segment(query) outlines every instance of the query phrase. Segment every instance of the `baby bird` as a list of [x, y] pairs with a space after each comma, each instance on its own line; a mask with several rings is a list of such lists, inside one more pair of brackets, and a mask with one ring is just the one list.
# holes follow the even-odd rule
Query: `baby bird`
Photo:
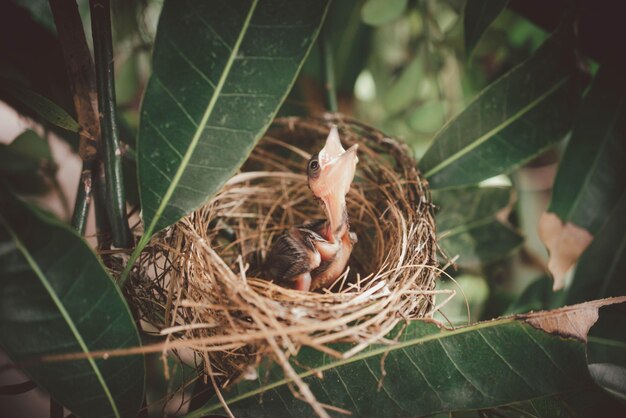
[[314, 290], [330, 286], [344, 271], [356, 240], [356, 235], [350, 232], [345, 197], [353, 180], [358, 160], [356, 153], [358, 145], [354, 145], [347, 150], [342, 147], [337, 129], [333, 126], [322, 150], [308, 161], [307, 170], [308, 186], [316, 197], [322, 202], [327, 219], [304, 224], [293, 228], [286, 234], [277, 238], [270, 249], [265, 262], [265, 270], [281, 285], [304, 291]]

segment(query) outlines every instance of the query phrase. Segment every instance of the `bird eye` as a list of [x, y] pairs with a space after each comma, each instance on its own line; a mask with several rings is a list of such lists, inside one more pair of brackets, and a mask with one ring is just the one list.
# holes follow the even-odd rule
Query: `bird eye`
[[320, 166], [319, 167], [319, 162], [316, 160], [312, 160], [309, 165], [309, 168], [314, 171], [318, 170]]

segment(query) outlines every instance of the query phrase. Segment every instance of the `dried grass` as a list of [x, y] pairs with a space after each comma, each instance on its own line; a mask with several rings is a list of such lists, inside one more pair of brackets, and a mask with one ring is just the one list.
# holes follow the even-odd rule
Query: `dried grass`
[[[203, 361], [205, 373], [226, 385], [258, 363], [268, 353], [283, 366], [286, 376], [295, 382], [302, 397], [322, 416], [327, 414], [289, 365], [288, 360], [303, 346], [309, 346], [333, 356], [348, 358], [373, 343], [394, 343], [384, 338], [401, 321], [418, 318], [430, 318], [434, 311], [435, 280], [438, 275], [435, 231], [428, 191], [408, 150], [399, 142], [355, 121], [337, 117], [324, 119], [278, 119], [253, 152], [240, 173], [233, 177], [211, 201], [169, 229], [155, 236], [132, 273], [131, 300], [146, 326], [167, 337], [172, 347], [191, 347]], [[359, 162], [355, 179], [347, 198], [351, 227], [358, 237], [348, 268], [331, 289], [318, 293], [302, 292], [284, 288], [251, 273], [250, 263], [268, 250], [274, 238], [292, 226], [324, 217], [322, 209], [307, 187], [304, 172], [309, 155], [321, 148], [331, 123], [338, 124], [343, 145], [359, 144]], [[353, 342], [353, 348], [342, 354], [328, 346], [336, 342]]]

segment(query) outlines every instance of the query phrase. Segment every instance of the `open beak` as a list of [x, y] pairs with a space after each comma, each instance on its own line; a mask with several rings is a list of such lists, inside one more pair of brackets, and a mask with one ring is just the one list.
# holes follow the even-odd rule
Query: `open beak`
[[326, 141], [325, 145], [319, 153], [319, 160], [321, 171], [322, 182], [327, 186], [327, 192], [335, 191], [345, 196], [347, 193], [354, 176], [358, 159], [357, 154], [358, 144], [353, 145], [347, 151], [342, 147], [337, 129], [333, 126]]
[[321, 171], [316, 194], [323, 199], [329, 212], [329, 216], [333, 229], [335, 229], [340, 226], [342, 217], [345, 210], [345, 196], [348, 192], [355, 174], [356, 166], [358, 159], [357, 154], [358, 144], [353, 145], [347, 151], [342, 147], [336, 126], [331, 129], [331, 130], [324, 147], [319, 153], [319, 160]]

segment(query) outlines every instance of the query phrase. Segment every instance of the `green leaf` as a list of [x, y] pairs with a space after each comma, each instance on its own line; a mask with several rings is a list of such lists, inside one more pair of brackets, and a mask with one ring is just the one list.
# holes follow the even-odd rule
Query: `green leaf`
[[579, 116], [574, 126], [571, 139], [562, 158], [554, 184], [551, 202], [547, 211], [556, 213], [563, 222], [571, 222], [586, 229], [593, 234], [597, 233], [622, 193], [626, 190], [626, 143], [624, 136], [626, 125], [626, 87], [623, 74], [604, 66], [598, 72], [583, 102]]
[[8, 145], [0, 144], [0, 172], [15, 174], [38, 171], [43, 168], [52, 168], [53, 162], [51, 152], [48, 143], [35, 132], [31, 130], [27, 130], [14, 139], [12, 143]]
[[507, 410], [506, 418], [578, 418], [587, 417], [620, 418], [626, 413], [626, 408], [610, 397], [599, 388], [587, 388], [583, 390], [556, 396], [551, 396], [519, 403], [509, 405], [503, 408], [501, 408]]
[[[339, 96], [345, 95], [352, 96], [357, 78], [366, 66], [371, 46], [371, 36], [373, 28], [363, 23], [361, 17], [361, 10], [366, 0], [358, 0], [354, 1], [339, 1], [331, 2], [324, 24], [324, 30], [327, 31], [335, 71], [337, 92]], [[322, 60], [322, 49], [319, 44], [311, 50], [303, 66], [299, 78], [289, 95], [279, 113], [280, 116], [307, 116], [309, 112], [307, 99], [312, 91], [304, 87], [313, 80], [317, 83], [324, 83], [324, 78]]]
[[591, 331], [588, 338], [588, 363], [611, 363], [626, 367], [626, 334], [624, 331], [626, 328], [626, 306], [620, 305], [603, 308], [600, 317], [598, 321]]
[[207, 200], [232, 176], [245, 160], [269, 124], [292, 85], [303, 61], [317, 35], [328, 4], [327, 0], [238, 0], [205, 1], [193, 0], [177, 1], [167, 0], [164, 5], [159, 22], [153, 58], [153, 71], [143, 100], [138, 145], [138, 170], [143, 217], [147, 236], [172, 224]]
[[6, 91], [23, 104], [31, 109], [44, 119], [54, 125], [72, 132], [80, 132], [80, 126], [76, 120], [62, 108], [47, 98], [23, 86], [15, 84], [10, 85], [3, 81], [0, 87]]
[[610, 393], [623, 401], [626, 401], [626, 367], [613, 364], [601, 363], [597, 363], [595, 364], [589, 364], [589, 370], [591, 375], [598, 384]]
[[[490, 408], [586, 388], [591, 384], [586, 364], [584, 339], [588, 328], [595, 322], [598, 306], [604, 303], [621, 303], [622, 299], [611, 301], [598, 301], [558, 310], [495, 320], [452, 330], [439, 329], [434, 323], [415, 321], [410, 323], [396, 344], [375, 346], [349, 359], [336, 359], [311, 349], [302, 349], [292, 365], [320, 402], [350, 411], [352, 416], [369, 417], [421, 416], [447, 411]], [[278, 365], [258, 370], [258, 379], [240, 383], [224, 396], [232, 412], [238, 417], [315, 416], [308, 404], [294, 398]], [[198, 417], [221, 410], [220, 402], [214, 401], [208, 406], [193, 412], [187, 418]], [[550, 334], [542, 330], [546, 324], [557, 324]], [[341, 350], [348, 348], [344, 345], [333, 347]]]
[[0, 344], [10, 357], [39, 385], [48, 391], [53, 398], [79, 416], [92, 417], [134, 417], [141, 405], [144, 388], [144, 362], [142, 356], [51, 362], [40, 359], [45, 356], [140, 346], [140, 340], [134, 321], [120, 291], [108, 275], [97, 257], [77, 234], [52, 216], [26, 204], [13, 197], [3, 185], [0, 189], [0, 278]]
[[56, 166], [52, 158], [51, 152], [47, 141], [31, 130], [27, 130], [15, 138], [10, 145], [0, 144], [0, 172], [6, 181], [16, 193], [42, 195], [49, 191], [51, 184], [51, 180], [56, 174]]
[[136, 99], [140, 86], [141, 81], [140, 76], [140, 62], [143, 56], [136, 54], [132, 54], [125, 59], [118, 70], [115, 75], [115, 89], [116, 101], [118, 105], [122, 104], [126, 104]]
[[626, 193], [622, 193], [619, 201], [611, 213], [604, 226], [580, 258], [571, 286], [568, 290], [567, 303], [570, 304], [601, 297], [622, 295], [626, 295], [626, 282], [624, 278], [626, 274], [626, 215]]
[[401, 16], [407, 6], [408, 0], [367, 0], [361, 11], [362, 20], [367, 24], [374, 26], [379, 26], [389, 22]]
[[457, 263], [466, 266], [474, 266], [489, 263], [505, 257], [511, 254], [523, 244], [523, 237], [516, 231], [509, 226], [494, 220], [487, 219], [482, 221], [457, 227], [439, 235], [439, 244], [449, 257], [459, 256]]
[[[28, 8], [32, 14], [12, 1], [0, 1], [0, 39], [8, 40], [0, 43], [0, 55], [1, 59], [0, 70], [1, 76], [13, 84], [16, 80], [22, 85], [32, 88], [64, 109], [69, 110], [73, 109], [72, 97], [63, 55], [58, 38], [55, 33], [54, 23], [50, 10], [49, 2], [45, 0], [19, 0], [21, 4]], [[0, 99], [10, 105], [19, 113], [43, 122], [41, 117], [27, 106], [23, 105], [8, 92], [0, 88]], [[52, 125], [52, 130], [69, 143], [74, 149], [78, 148], [78, 135]], [[35, 3], [47, 8], [46, 16], [34, 12]]]
[[364, 0], [345, 2], [346, 1], [333, 2], [331, 6], [335, 12], [331, 17], [329, 29], [330, 33], [331, 47], [333, 51], [333, 60], [336, 73], [337, 86], [340, 92], [346, 91], [352, 94], [355, 82], [367, 62], [371, 45], [371, 36], [372, 28], [362, 23], [360, 13]]
[[[626, 289], [626, 233], [626, 193], [622, 193], [621, 197], [600, 231], [580, 258], [570, 287], [567, 292], [567, 303], [570, 304], [578, 301], [614, 295], [626, 295]], [[626, 368], [626, 307], [621, 305], [604, 308], [600, 319], [589, 335], [588, 357], [591, 369], [592, 363], [613, 364]], [[621, 398], [624, 393], [623, 388], [626, 383], [622, 382], [622, 392], [616, 391], [613, 380], [605, 381], [606, 376], [599, 372], [592, 375], [599, 385], [605, 387], [609, 385], [609, 392]]]
[[524, 313], [534, 311], [557, 308], [564, 305], [566, 293], [563, 289], [557, 291], [553, 291], [552, 279], [546, 275], [530, 283], [518, 298], [507, 309], [505, 315]]
[[506, 7], [509, 0], [468, 0], [464, 12], [464, 29], [465, 49], [467, 57], [471, 56], [474, 48], [486, 30], [490, 25]]
[[510, 172], [563, 138], [570, 128], [579, 101], [581, 84], [577, 78], [573, 50], [555, 35], [544, 43], [528, 60], [513, 69], [489, 86], [461, 113], [445, 125], [437, 134], [433, 143], [420, 162], [420, 167], [434, 189], [477, 183], [498, 174]]
[[422, 54], [418, 53], [414, 59], [405, 67], [400, 75], [386, 92], [382, 103], [389, 113], [393, 114], [402, 111], [412, 104], [416, 99], [418, 94], [418, 90], [424, 79], [424, 61]]
[[456, 189], [435, 190], [432, 195], [434, 203], [440, 208], [435, 216], [440, 245], [449, 257], [459, 256], [458, 263], [462, 265], [473, 265], [491, 262], [509, 255], [522, 244], [523, 238], [510, 227], [498, 222], [495, 217], [496, 213], [508, 205], [511, 200], [511, 188], [505, 187], [468, 187]]
[[52, 13], [50, 8], [49, 1], [43, 0], [10, 0], [15, 3], [28, 10], [28, 11], [32, 16], [32, 18], [54, 34], [56, 31], [56, 27]]
[[490, 291], [487, 281], [484, 277], [468, 274], [462, 274], [454, 276], [454, 281], [442, 279], [436, 282], [436, 290], [453, 290], [457, 294], [436, 313], [434, 318], [446, 324], [450, 321], [450, 325], [459, 326], [477, 322], [481, 317], [488, 299]]
[[419, 132], [434, 132], [442, 126], [445, 120], [445, 107], [444, 103], [437, 100], [433, 100], [422, 104], [413, 111], [409, 117], [408, 122], [411, 128]]
[[497, 212], [507, 206], [511, 200], [511, 187], [466, 187], [466, 188], [442, 190], [436, 190], [432, 192], [432, 198], [433, 202], [439, 209], [436, 213], [435, 217], [439, 234], [442, 235], [449, 233], [449, 231], [465, 225], [493, 218]]
[[589, 333], [588, 339], [587, 358], [591, 375], [598, 385], [624, 403], [626, 392], [626, 377], [623, 372], [626, 368], [626, 326], [626, 306], [622, 305], [603, 307], [599, 320]]
[[48, 142], [31, 129], [28, 129], [16, 137], [10, 145], [12, 150], [24, 156], [40, 161], [46, 161], [51, 162], [53, 158], [51, 152]]

